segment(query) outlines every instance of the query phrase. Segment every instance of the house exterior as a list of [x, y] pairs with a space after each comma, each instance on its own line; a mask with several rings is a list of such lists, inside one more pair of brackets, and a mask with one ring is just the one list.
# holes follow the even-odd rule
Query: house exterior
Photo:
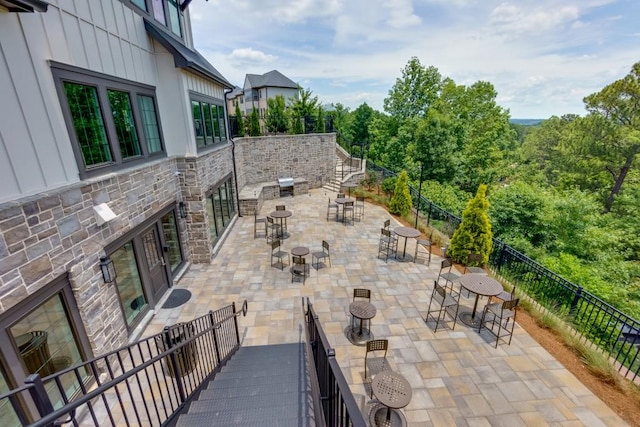
[[187, 0], [0, 0], [0, 181], [0, 363], [0, 392], [19, 386], [30, 373], [46, 375], [128, 343], [158, 306], [188, 263], [208, 263], [237, 215], [232, 146], [228, 136], [224, 93], [233, 86], [193, 48]]
[[293, 97], [298, 93], [299, 87], [296, 83], [275, 69], [262, 75], [252, 74], [247, 74], [245, 78], [243, 89], [244, 95], [244, 113], [250, 115], [254, 106], [258, 111], [260, 118], [264, 118], [266, 113], [267, 105], [267, 100], [274, 98], [278, 95], [283, 95], [286, 105], [289, 105], [289, 99]]

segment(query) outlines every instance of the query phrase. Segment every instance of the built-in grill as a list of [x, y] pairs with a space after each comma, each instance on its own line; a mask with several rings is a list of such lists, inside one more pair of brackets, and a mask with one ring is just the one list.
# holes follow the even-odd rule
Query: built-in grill
[[290, 196], [294, 196], [294, 179], [290, 177], [285, 177], [283, 178], [278, 178], [278, 181], [280, 189], [280, 197]]

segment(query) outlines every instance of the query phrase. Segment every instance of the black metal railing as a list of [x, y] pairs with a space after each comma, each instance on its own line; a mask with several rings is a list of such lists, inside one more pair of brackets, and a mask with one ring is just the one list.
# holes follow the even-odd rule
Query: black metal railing
[[83, 425], [162, 425], [172, 420], [179, 411], [205, 382], [237, 349], [240, 343], [237, 320], [239, 314], [246, 314], [247, 304], [245, 299], [241, 311], [237, 311], [234, 303], [188, 322], [164, 328], [163, 332], [43, 378], [35, 374], [28, 377], [23, 386], [0, 396], [0, 406], [4, 406], [1, 425], [26, 426]]
[[314, 392], [314, 408], [316, 415], [316, 425], [324, 425], [330, 427], [366, 427], [367, 424], [343, 375], [335, 356], [335, 350], [331, 347], [310, 301], [306, 299], [306, 308], [304, 297], [302, 301], [306, 325], [305, 332], [307, 344], [307, 350], [310, 360], [311, 381]]
[[[640, 374], [640, 322], [587, 291], [582, 287], [572, 283], [496, 238], [494, 238], [492, 252], [489, 259], [489, 265], [495, 274], [511, 282], [545, 308], [562, 316], [586, 342], [599, 348], [613, 359], [618, 371], [625, 377], [635, 380]], [[420, 214], [426, 216], [427, 224], [450, 237], [461, 222], [461, 218], [437, 206], [420, 194], [413, 186], [409, 186], [415, 207], [418, 205], [417, 201], [420, 196]], [[367, 161], [367, 169], [380, 174], [384, 178], [396, 176], [396, 173]]]

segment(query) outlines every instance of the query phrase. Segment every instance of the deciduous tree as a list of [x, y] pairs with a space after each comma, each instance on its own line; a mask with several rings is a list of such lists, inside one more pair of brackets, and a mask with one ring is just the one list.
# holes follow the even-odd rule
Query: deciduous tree
[[422, 65], [417, 57], [412, 57], [407, 64], [402, 70], [402, 77], [396, 79], [394, 86], [389, 91], [388, 96], [384, 101], [384, 110], [398, 120], [402, 120], [412, 117], [423, 117], [436, 100], [438, 96], [442, 83], [442, 79], [438, 69], [432, 66], [426, 68]]
[[288, 129], [288, 120], [285, 109], [285, 100], [283, 95], [276, 95], [276, 97], [267, 99], [266, 127], [269, 132], [278, 132], [285, 133]]

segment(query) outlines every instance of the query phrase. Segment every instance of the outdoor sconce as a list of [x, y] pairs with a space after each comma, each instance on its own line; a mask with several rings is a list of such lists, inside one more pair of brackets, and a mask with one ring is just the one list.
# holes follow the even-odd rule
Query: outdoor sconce
[[112, 260], [108, 257], [100, 257], [100, 266], [104, 282], [109, 283], [114, 282], [117, 276], [116, 272], [115, 267]]
[[187, 216], [186, 206], [184, 202], [182, 201], [180, 201], [178, 206], [179, 208], [179, 214], [180, 218], [185, 219]]

